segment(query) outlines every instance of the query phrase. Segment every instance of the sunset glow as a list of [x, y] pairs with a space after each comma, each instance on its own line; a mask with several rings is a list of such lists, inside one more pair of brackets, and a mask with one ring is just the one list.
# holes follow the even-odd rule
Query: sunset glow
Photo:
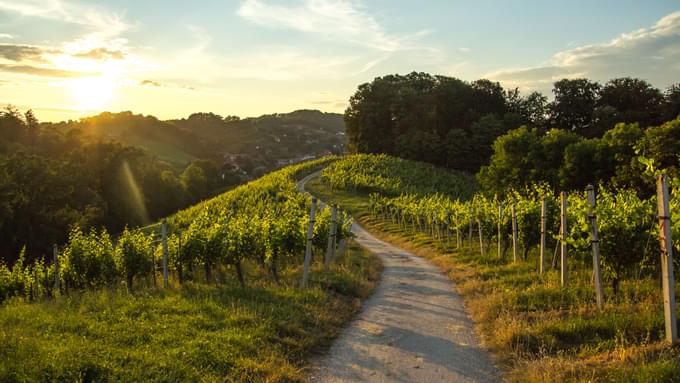
[[[417, 72], [435, 73], [468, 81], [486, 78], [523, 92], [539, 91], [550, 97], [553, 82], [560, 78], [586, 77], [601, 82], [624, 76], [641, 78], [662, 89], [677, 79], [680, 59], [680, 10], [672, 1], [651, 3], [577, 0], [559, 4], [548, 2], [531, 3], [532, 12], [522, 12], [526, 2], [435, 2], [421, 3], [355, 0], [244, 0], [224, 2], [160, 2], [53, 0], [0, 0], [0, 104], [13, 104], [21, 110], [33, 109], [41, 120], [77, 119], [92, 111], [132, 111], [164, 118], [181, 118], [199, 110], [243, 117], [302, 109], [343, 112], [356, 87], [386, 74]], [[578, 15], [578, 24], [570, 21], [573, 17], [555, 18], [555, 14]]]
[[114, 95], [115, 84], [113, 79], [101, 76], [102, 77], [88, 77], [69, 80], [67, 85], [70, 91], [74, 109], [85, 112], [91, 112], [105, 110], [108, 106]]

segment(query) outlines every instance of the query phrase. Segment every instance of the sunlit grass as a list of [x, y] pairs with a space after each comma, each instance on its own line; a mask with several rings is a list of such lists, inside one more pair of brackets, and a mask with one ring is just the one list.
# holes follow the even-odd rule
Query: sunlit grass
[[404, 230], [396, 224], [379, 219], [371, 214], [367, 196], [360, 193], [332, 190], [316, 180], [309, 183], [307, 188], [325, 200], [337, 203], [343, 208], [349, 209], [362, 224], [379, 237], [429, 259], [439, 266], [454, 282], [465, 299], [467, 310], [473, 319], [486, 347], [492, 350], [509, 381], [524, 382], [593, 382], [597, 381], [626, 382], [669, 382], [680, 381], [680, 348], [665, 345], [664, 338], [663, 305], [658, 281], [652, 279], [630, 280], [622, 281], [618, 295], [614, 296], [610, 287], [605, 289], [607, 300], [603, 312], [597, 310], [589, 265], [575, 262], [570, 271], [570, 286], [562, 290], [557, 270], [550, 270], [543, 275], [538, 275], [538, 251], [531, 251], [526, 261], [512, 263], [510, 254], [504, 258], [499, 258], [492, 246], [484, 257], [480, 256], [478, 240], [474, 239], [472, 250], [467, 239], [461, 248], [456, 247], [455, 235], [448, 245], [437, 241], [422, 233]]
[[287, 269], [282, 276], [282, 283], [278, 286], [251, 264], [248, 287], [243, 289], [231, 278], [218, 285], [191, 283], [165, 290], [149, 287], [131, 296], [122, 290], [87, 291], [37, 303], [14, 300], [0, 307], [0, 381], [161, 381], [174, 382], [197, 381], [304, 381], [304, 364], [310, 353], [323, 349], [360, 307], [361, 300], [369, 295], [379, 277], [380, 264], [377, 258], [353, 244], [345, 256], [326, 274], [318, 263], [313, 270], [310, 289], [304, 290], [298, 288], [300, 268]]

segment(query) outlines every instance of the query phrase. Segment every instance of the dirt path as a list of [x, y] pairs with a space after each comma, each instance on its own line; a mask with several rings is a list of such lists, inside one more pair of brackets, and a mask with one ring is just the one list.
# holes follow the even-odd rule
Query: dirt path
[[[310, 377], [310, 382], [491, 382], [500, 381], [499, 374], [488, 355], [480, 346], [471, 321], [466, 314], [463, 301], [450, 280], [428, 261], [378, 239], [356, 224], [352, 228], [359, 244], [378, 255], [384, 264], [382, 279], [373, 296], [366, 301], [362, 311], [354, 321], [346, 328], [324, 356], [313, 362]], [[301, 186], [315, 176], [311, 175], [300, 182]]]

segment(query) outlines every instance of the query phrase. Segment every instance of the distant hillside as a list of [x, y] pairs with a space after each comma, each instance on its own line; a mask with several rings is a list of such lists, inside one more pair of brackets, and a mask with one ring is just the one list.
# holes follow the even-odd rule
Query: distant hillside
[[283, 165], [304, 159], [332, 153], [344, 153], [346, 146], [344, 122], [342, 114], [326, 113], [315, 110], [299, 110], [291, 113], [266, 115], [260, 117], [242, 119], [231, 116], [224, 117], [213, 113], [195, 113], [184, 119], [162, 121], [152, 116], [135, 115], [131, 112], [111, 113], [107, 112], [75, 121], [42, 124], [66, 130], [76, 129], [93, 138], [115, 139], [129, 145], [142, 147], [177, 170], [185, 168], [187, 164], [196, 159], [211, 159], [225, 168], [239, 173], [245, 178], [251, 178]]

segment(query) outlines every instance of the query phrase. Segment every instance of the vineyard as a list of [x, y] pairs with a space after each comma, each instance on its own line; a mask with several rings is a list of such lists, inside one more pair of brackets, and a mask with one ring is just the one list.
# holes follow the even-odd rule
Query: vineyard
[[[144, 228], [130, 228], [119, 234], [73, 228], [69, 241], [56, 249], [56, 263], [52, 257], [33, 263], [0, 268], [0, 381], [149, 381], [304, 382], [304, 369], [310, 354], [326, 346], [360, 308], [380, 277], [380, 260], [348, 240], [349, 216], [328, 206], [317, 208], [311, 222], [312, 198], [298, 191], [296, 181], [336, 159], [327, 158], [287, 167]], [[309, 274], [305, 289], [300, 287], [303, 274]], [[303, 262], [307, 254], [314, 255], [313, 262]]]
[[[355, 216], [366, 215], [359, 221], [385, 234], [389, 240], [399, 242], [432, 259], [450, 273], [464, 294], [473, 317], [479, 322], [486, 342], [502, 354], [513, 381], [605, 380], [656, 381], [680, 369], [676, 353], [662, 345], [668, 331], [664, 324], [664, 306], [660, 287], [659, 224], [656, 198], [640, 199], [634, 191], [608, 189], [605, 184], [597, 186], [594, 210], [586, 191], [566, 193], [564, 218], [561, 213], [561, 198], [544, 186], [538, 185], [502, 196], [491, 196], [477, 191], [469, 179], [452, 173], [423, 172], [427, 165], [380, 156], [349, 156], [328, 166], [312, 189], [329, 200], [358, 207]], [[593, 221], [595, 217], [599, 236], [600, 273], [593, 272]], [[680, 198], [671, 194], [670, 205], [671, 217], [680, 217]], [[672, 223], [673, 239], [680, 240], [679, 218]], [[603, 301], [598, 303], [595, 279], [605, 282], [601, 289]], [[399, 163], [399, 173], [387, 170]], [[598, 372], [591, 367], [606, 362]], [[565, 232], [561, 231], [563, 217], [567, 223]], [[640, 375], [629, 374], [632, 369], [640, 369]], [[677, 179], [670, 183], [677, 190]], [[680, 250], [676, 240], [675, 251]]]
[[[96, 230], [84, 231], [77, 227], [72, 229], [68, 241], [59, 251], [55, 248], [54, 256], [24, 266], [23, 256], [10, 268], [0, 262], [0, 302], [14, 296], [22, 296], [34, 300], [82, 289], [91, 289], [120, 285], [124, 280], [128, 290], [132, 291], [135, 284], [144, 285], [157, 284], [157, 276], [161, 270], [167, 285], [168, 273], [180, 285], [186, 280], [202, 278], [207, 282], [218, 282], [215, 271], [233, 270], [242, 286], [246, 284], [242, 262], [252, 261], [269, 270], [273, 279], [278, 280], [279, 268], [300, 264], [305, 250], [311, 199], [297, 191], [294, 180], [335, 160], [332, 156], [282, 169], [209, 200], [177, 213], [160, 223], [138, 229], [127, 229], [118, 235]], [[317, 213], [313, 228], [312, 245], [322, 254], [327, 250], [331, 227], [331, 208], [325, 207]], [[343, 242], [348, 236], [351, 223], [347, 214], [341, 213], [334, 218], [337, 222], [333, 246]]]

